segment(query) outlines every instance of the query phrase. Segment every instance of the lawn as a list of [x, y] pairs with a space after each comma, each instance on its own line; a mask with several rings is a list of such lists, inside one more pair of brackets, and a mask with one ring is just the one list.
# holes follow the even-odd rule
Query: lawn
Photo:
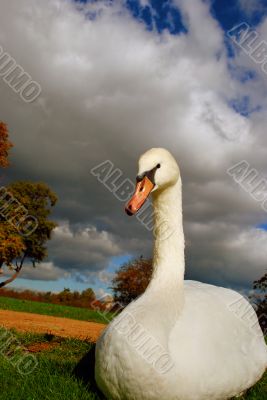
[[[68, 339], [58, 338], [51, 335], [29, 334], [18, 333], [13, 330], [8, 332], [19, 341], [21, 347], [18, 351], [17, 357], [27, 350], [36, 358], [38, 363], [34, 371], [27, 375], [21, 375], [15, 366], [10, 361], [10, 357], [14, 356], [12, 352], [12, 344], [9, 358], [0, 354], [0, 367], [1, 385], [0, 400], [82, 400], [100, 400], [100, 398], [94, 390], [86, 387], [73, 376], [72, 372], [75, 366], [81, 357], [89, 351], [92, 345], [87, 341], [82, 341], [75, 339]], [[265, 377], [241, 399], [252, 400], [262, 400], [266, 399], [267, 380], [267, 373]], [[5, 331], [0, 329], [0, 336]], [[13, 352], [16, 352], [13, 345]]]
[[[25, 349], [32, 349], [35, 351], [30, 353], [36, 358], [38, 363], [35, 369], [27, 375], [21, 375], [16, 366], [11, 363], [9, 358], [0, 354], [0, 373], [1, 385], [0, 399], [5, 400], [99, 400], [98, 395], [85, 387], [82, 383], [77, 381], [72, 374], [73, 369], [82, 355], [88, 352], [91, 346], [90, 342], [73, 339], [67, 339], [57, 338], [50, 335], [24, 334], [18, 333], [12, 330], [12, 334], [18, 339], [23, 348], [16, 351], [18, 358], [20, 353], [25, 353]], [[42, 343], [52, 347], [38, 352], [38, 347]], [[14, 357], [11, 351], [8, 357]]]
[[33, 313], [60, 317], [64, 317], [72, 319], [88, 321], [92, 321], [102, 323], [107, 323], [107, 317], [111, 320], [111, 316], [106, 315], [106, 317], [103, 316], [103, 313], [88, 309], [61, 305], [24, 300], [5, 297], [0, 297], [0, 309], [17, 311]]

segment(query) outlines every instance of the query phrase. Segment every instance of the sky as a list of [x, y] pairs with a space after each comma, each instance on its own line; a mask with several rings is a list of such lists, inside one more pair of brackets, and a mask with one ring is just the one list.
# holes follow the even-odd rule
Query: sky
[[77, 290], [92, 287], [99, 296], [109, 290], [112, 277], [119, 266], [135, 257], [152, 255], [153, 236], [137, 219], [126, 217], [122, 202], [89, 171], [107, 159], [120, 170], [123, 178], [135, 181], [138, 157], [150, 147], [165, 147], [171, 151], [180, 166], [183, 184], [183, 210], [186, 245], [186, 278], [242, 290], [249, 290], [254, 280], [260, 278], [266, 271], [267, 214], [259, 202], [226, 171], [243, 160], [258, 173], [258, 179], [265, 179], [267, 172], [266, 101], [267, 75], [260, 63], [232, 41], [227, 32], [240, 23], [246, 23], [261, 41], [267, 40], [267, 1], [255, 0], [139, 0], [117, 1], [25, 0], [2, 0], [0, 16], [0, 46], [41, 86], [41, 94], [34, 102], [27, 103], [5, 83], [0, 72], [0, 119], [8, 124], [14, 147], [11, 152], [11, 166], [1, 174], [4, 185], [15, 180], [45, 181], [60, 198], [51, 217], [59, 223], [48, 246], [48, 258], [34, 269], [27, 263], [20, 276], [11, 287], [58, 291], [66, 287]]

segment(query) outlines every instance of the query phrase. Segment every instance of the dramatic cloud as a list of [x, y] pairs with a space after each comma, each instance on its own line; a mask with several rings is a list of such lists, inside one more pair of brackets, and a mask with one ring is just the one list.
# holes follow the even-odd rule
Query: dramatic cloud
[[187, 253], [188, 255], [187, 259], [190, 273], [198, 280], [202, 280], [203, 274], [211, 282], [216, 282], [224, 286], [228, 282], [238, 288], [246, 288], [249, 282], [255, 281], [255, 276], [261, 276], [266, 267], [266, 247], [267, 233], [259, 229], [250, 229], [240, 231], [235, 225], [222, 222], [216, 222], [208, 224], [196, 223], [189, 224], [188, 229], [188, 235], [191, 241], [188, 245]]
[[[182, 171], [185, 229], [188, 246], [188, 277], [221, 284], [247, 287], [264, 272], [265, 242], [266, 234], [254, 227], [266, 220], [266, 213], [227, 173], [228, 168], [242, 159], [246, 160], [263, 175], [266, 171], [266, 77], [246, 54], [240, 50], [230, 60], [227, 53], [224, 33], [211, 14], [208, 2], [193, 0], [175, 0], [188, 32], [177, 35], [146, 30], [144, 25], [133, 18], [119, 0], [113, 6], [108, 2], [96, 2], [84, 5], [65, 0], [3, 0], [1, 5], [0, 26], [0, 44], [42, 87], [41, 97], [32, 104], [27, 104], [0, 78], [0, 119], [8, 122], [14, 147], [8, 179], [29, 179], [47, 182], [60, 197], [54, 215], [60, 223], [49, 246], [49, 259], [41, 279], [47, 279], [49, 267], [56, 280], [62, 271], [79, 279], [93, 279], [96, 275], [104, 284], [111, 278], [106, 269], [113, 256], [152, 254], [152, 235], [135, 219], [129, 219], [124, 213], [122, 203], [90, 173], [91, 168], [108, 159], [122, 171], [123, 177], [134, 179], [139, 155], [151, 147], [160, 146], [170, 149], [178, 161]], [[245, 97], [252, 105], [247, 112], [239, 113]], [[248, 70], [255, 70], [257, 75], [252, 79], [241, 79]], [[259, 29], [262, 36], [267, 30], [264, 21]]]
[[[40, 264], [34, 268], [31, 264], [25, 264], [23, 268], [21, 273], [21, 277], [25, 279], [39, 280], [48, 281], [53, 281], [63, 277], [68, 277], [69, 274], [65, 271], [55, 266], [54, 266], [52, 262], [45, 262]], [[10, 270], [4, 270], [4, 277], [10, 276], [13, 272]]]
[[81, 229], [76, 230], [76, 232], [71, 231], [68, 223], [65, 223], [55, 229], [53, 239], [50, 248], [50, 256], [55, 264], [69, 271], [85, 273], [98, 271], [104, 268], [107, 264], [109, 259], [112, 257], [123, 253], [123, 249], [119, 245], [119, 239], [105, 231], [98, 231], [95, 227], [91, 226]]

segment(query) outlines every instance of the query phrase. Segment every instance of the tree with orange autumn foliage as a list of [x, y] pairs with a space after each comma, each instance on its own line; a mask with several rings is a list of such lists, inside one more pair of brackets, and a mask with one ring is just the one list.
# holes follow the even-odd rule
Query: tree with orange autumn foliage
[[142, 256], [139, 258], [122, 265], [115, 275], [112, 281], [112, 289], [114, 293], [114, 300], [118, 302], [123, 306], [125, 306], [142, 294], [146, 289], [151, 278], [152, 274], [152, 259], [144, 259]]
[[12, 260], [17, 259], [21, 257], [26, 247], [21, 236], [20, 236], [16, 230], [8, 221], [0, 220], [0, 273], [2, 273], [2, 267], [5, 263], [9, 268], [12, 267]]
[[6, 124], [0, 121], [0, 166], [2, 167], [6, 167], [9, 165], [8, 158], [8, 154], [10, 149], [13, 145], [12, 144], [9, 140], [9, 136], [7, 126]]
[[[7, 214], [0, 213], [0, 274], [4, 274], [3, 266], [7, 266], [12, 272], [12, 276], [0, 283], [0, 288], [5, 286], [17, 278], [26, 260], [32, 263], [33, 268], [47, 257], [47, 249], [46, 245], [47, 241], [51, 239], [52, 231], [57, 225], [55, 222], [49, 219], [51, 212], [57, 201], [57, 196], [45, 183], [39, 182], [36, 183], [24, 181], [20, 181], [9, 184], [6, 188], [8, 195], [12, 195], [12, 201], [16, 205], [12, 207], [12, 202], [9, 202], [6, 209], [11, 211]], [[28, 235], [22, 235], [16, 224], [12, 222], [17, 212], [19, 214], [21, 207], [27, 211], [27, 215], [32, 216], [36, 219], [37, 223], [36, 228]], [[6, 200], [1, 198], [0, 201], [0, 206], [6, 207]], [[5, 218], [8, 214], [9, 218]]]
[[[44, 260], [47, 254], [46, 242], [51, 238], [52, 231], [56, 227], [56, 223], [48, 219], [52, 207], [56, 204], [57, 198], [55, 194], [46, 184], [41, 182], [35, 183], [24, 181], [11, 183], [6, 187], [1, 187], [0, 202], [0, 274], [4, 275], [3, 267], [6, 266], [12, 271], [12, 276], [0, 283], [0, 288], [5, 286], [17, 278], [26, 260], [30, 261], [34, 266]], [[8, 159], [8, 155], [9, 149], [13, 146], [9, 139], [8, 129], [6, 124], [0, 121], [0, 166], [5, 167], [9, 166]], [[29, 220], [35, 224], [34, 229], [31, 230], [31, 226]]]

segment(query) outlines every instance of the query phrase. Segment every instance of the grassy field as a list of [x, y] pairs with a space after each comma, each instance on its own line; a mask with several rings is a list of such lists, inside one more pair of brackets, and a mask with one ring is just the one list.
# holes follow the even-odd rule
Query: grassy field
[[[99, 400], [97, 394], [92, 392], [75, 379], [72, 375], [72, 371], [75, 366], [82, 355], [89, 351], [91, 345], [89, 342], [72, 339], [65, 339], [52, 337], [48, 335], [26, 334], [21, 334], [12, 330], [12, 334], [18, 339], [23, 348], [17, 352], [22, 353], [33, 345], [38, 346], [45, 343], [55, 347], [38, 352], [32, 353], [36, 358], [38, 363], [35, 369], [29, 375], [21, 375], [15, 365], [13, 365], [9, 358], [0, 354], [0, 367], [1, 384], [0, 400], [65, 400]], [[13, 356], [12, 351], [8, 357]]]
[[[0, 400], [78, 400], [100, 400], [98, 394], [91, 387], [86, 387], [73, 376], [72, 372], [79, 359], [90, 350], [91, 344], [87, 341], [82, 341], [71, 339], [65, 339], [54, 337], [50, 335], [28, 334], [22, 334], [12, 330], [11, 333], [19, 342], [22, 348], [18, 350], [19, 354], [23, 354], [26, 350], [35, 351], [31, 353], [36, 357], [38, 364], [32, 373], [27, 375], [22, 375], [18, 372], [17, 367], [10, 362], [10, 358], [13, 357], [12, 348], [7, 358], [0, 354], [0, 367], [1, 385]], [[262, 400], [266, 399], [267, 380], [267, 373], [264, 378], [241, 399], [248, 400]], [[4, 331], [0, 329], [0, 336]], [[42, 350], [41, 346], [48, 346]]]
[[[91, 321], [103, 323], [107, 323], [107, 320], [100, 313], [96, 311], [82, 308], [60, 305], [24, 300], [17, 299], [5, 297], [0, 297], [0, 309], [17, 311], [33, 313], [44, 315], [48, 315], [60, 317], [64, 317], [78, 320]], [[111, 316], [106, 316], [111, 319]]]

